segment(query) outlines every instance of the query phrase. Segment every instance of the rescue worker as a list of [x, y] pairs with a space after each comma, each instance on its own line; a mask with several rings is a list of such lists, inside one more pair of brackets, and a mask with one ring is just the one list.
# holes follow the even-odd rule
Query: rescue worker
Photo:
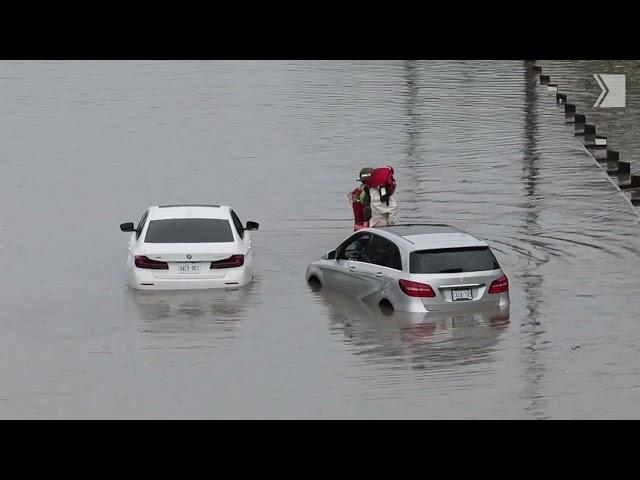
[[396, 224], [397, 220], [397, 204], [394, 195], [396, 188], [396, 182], [394, 176], [394, 169], [390, 166], [375, 168], [365, 180], [365, 184], [368, 189], [370, 198], [371, 218], [369, 222], [369, 227], [382, 227]]
[[354, 231], [368, 227], [371, 216], [370, 200], [369, 195], [369, 189], [366, 185], [366, 181], [373, 171], [373, 168], [366, 167], [361, 169], [358, 179], [360, 183], [353, 191], [348, 194], [349, 199], [351, 203], [354, 214]]

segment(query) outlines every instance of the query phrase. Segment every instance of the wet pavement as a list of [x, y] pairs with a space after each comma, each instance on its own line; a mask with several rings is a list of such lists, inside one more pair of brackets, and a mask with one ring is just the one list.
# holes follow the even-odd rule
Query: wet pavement
[[[0, 280], [0, 418], [640, 418], [640, 374], [636, 361], [640, 339], [640, 301], [634, 279], [639, 267], [638, 215], [585, 152], [552, 93], [519, 61], [331, 62], [1, 62], [0, 165], [0, 257], [6, 273]], [[396, 169], [400, 221], [451, 223], [488, 241], [511, 282], [510, 318], [475, 311], [443, 316], [389, 315], [334, 293], [310, 289], [303, 278], [307, 264], [334, 246], [352, 230], [347, 196], [361, 167], [387, 164]], [[119, 231], [120, 222], [137, 221], [148, 205], [182, 202], [222, 203], [233, 206], [242, 219], [261, 222], [253, 242], [256, 280], [249, 288], [229, 292], [133, 292], [125, 284], [126, 235]], [[591, 108], [600, 92], [591, 74], [616, 72], [622, 67], [602, 62], [543, 62], [539, 64], [633, 166], [640, 148], [637, 67], [627, 61], [627, 108], [608, 111]]]

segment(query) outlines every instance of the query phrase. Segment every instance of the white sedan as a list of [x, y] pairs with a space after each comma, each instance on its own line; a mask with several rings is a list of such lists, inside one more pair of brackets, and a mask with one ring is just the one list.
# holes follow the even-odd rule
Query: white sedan
[[229, 206], [213, 205], [164, 205], [150, 207], [142, 216], [136, 228], [132, 222], [120, 224], [120, 230], [131, 233], [129, 241], [127, 265], [129, 286], [134, 289], [151, 290], [202, 289], [211, 288], [237, 288], [248, 284], [253, 278], [250, 232], [258, 229], [259, 223], [248, 221], [244, 227], [237, 215]]

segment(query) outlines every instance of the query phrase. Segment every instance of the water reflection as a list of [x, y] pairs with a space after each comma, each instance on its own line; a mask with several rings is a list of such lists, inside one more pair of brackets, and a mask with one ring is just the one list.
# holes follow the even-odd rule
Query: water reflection
[[366, 358], [368, 363], [386, 364], [390, 366], [409, 364], [413, 370], [437, 370], [454, 366], [481, 363], [491, 361], [501, 336], [510, 323], [509, 309], [460, 310], [456, 312], [419, 314], [400, 312], [390, 313], [382, 310], [377, 305], [360, 301], [328, 289], [315, 290], [315, 295], [327, 308], [331, 331], [341, 335], [356, 355], [361, 355]]
[[[526, 383], [524, 396], [529, 402], [525, 410], [537, 418], [543, 418], [543, 399], [540, 393], [546, 368], [543, 361], [539, 356], [539, 340], [544, 330], [540, 325], [540, 317], [539, 308], [543, 298], [543, 277], [535, 270], [547, 260], [531, 257], [531, 261], [526, 262], [519, 274], [523, 286], [525, 301], [525, 307], [528, 313], [523, 327], [526, 338], [523, 348], [527, 349], [523, 353], [526, 363], [524, 379]], [[529, 238], [535, 238], [540, 231], [539, 223], [540, 205], [539, 196], [537, 191], [539, 171], [538, 165], [540, 161], [537, 145], [538, 128], [537, 123], [537, 79], [525, 62], [525, 105], [524, 126], [523, 179], [525, 191], [525, 198], [524, 220], [521, 230], [524, 237]], [[535, 240], [529, 242], [536, 244]]]
[[415, 173], [419, 172], [420, 162], [418, 147], [420, 130], [418, 106], [419, 100], [418, 72], [415, 61], [407, 61], [405, 64], [405, 79], [407, 88], [406, 99], [406, 119], [405, 124], [407, 137], [406, 142], [404, 165], [411, 173], [407, 178], [407, 183], [402, 187], [406, 192], [406, 198], [403, 209], [402, 222], [409, 222], [422, 217], [421, 212], [421, 207], [416, 200], [418, 197], [419, 185]]
[[127, 302], [130, 318], [140, 318], [142, 332], [154, 334], [173, 334], [232, 333], [236, 323], [246, 317], [247, 312], [251, 304], [251, 293], [255, 286], [251, 285], [235, 290], [206, 290], [184, 291], [138, 291], [129, 289], [127, 293]]
[[[540, 200], [537, 190], [539, 171], [538, 165], [540, 161], [538, 149], [536, 144], [537, 132], [537, 81], [529, 68], [525, 68], [525, 104], [524, 127], [524, 150], [522, 158], [523, 164], [523, 181], [525, 190], [524, 201], [524, 220], [520, 234], [529, 239], [535, 239], [540, 231], [539, 223], [540, 207]], [[542, 287], [542, 277], [533, 273], [538, 266], [546, 262], [546, 258], [538, 258], [532, 255], [529, 260], [523, 267], [520, 275], [525, 284], [524, 291], [526, 299], [526, 307], [529, 312], [528, 323], [539, 324], [538, 317], [538, 308]], [[544, 247], [539, 240], [529, 242]]]

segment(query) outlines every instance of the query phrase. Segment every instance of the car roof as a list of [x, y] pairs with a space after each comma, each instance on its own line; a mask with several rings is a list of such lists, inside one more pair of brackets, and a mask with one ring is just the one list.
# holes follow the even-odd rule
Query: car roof
[[150, 220], [172, 219], [181, 218], [198, 218], [221, 219], [229, 219], [230, 206], [218, 205], [192, 204], [177, 204], [175, 205], [160, 205], [149, 207], [149, 214]]
[[400, 224], [391, 226], [372, 229], [374, 231], [382, 231], [395, 236], [400, 237], [412, 244], [411, 250], [470, 247], [487, 246], [485, 242], [464, 231], [452, 226], [444, 224]]

